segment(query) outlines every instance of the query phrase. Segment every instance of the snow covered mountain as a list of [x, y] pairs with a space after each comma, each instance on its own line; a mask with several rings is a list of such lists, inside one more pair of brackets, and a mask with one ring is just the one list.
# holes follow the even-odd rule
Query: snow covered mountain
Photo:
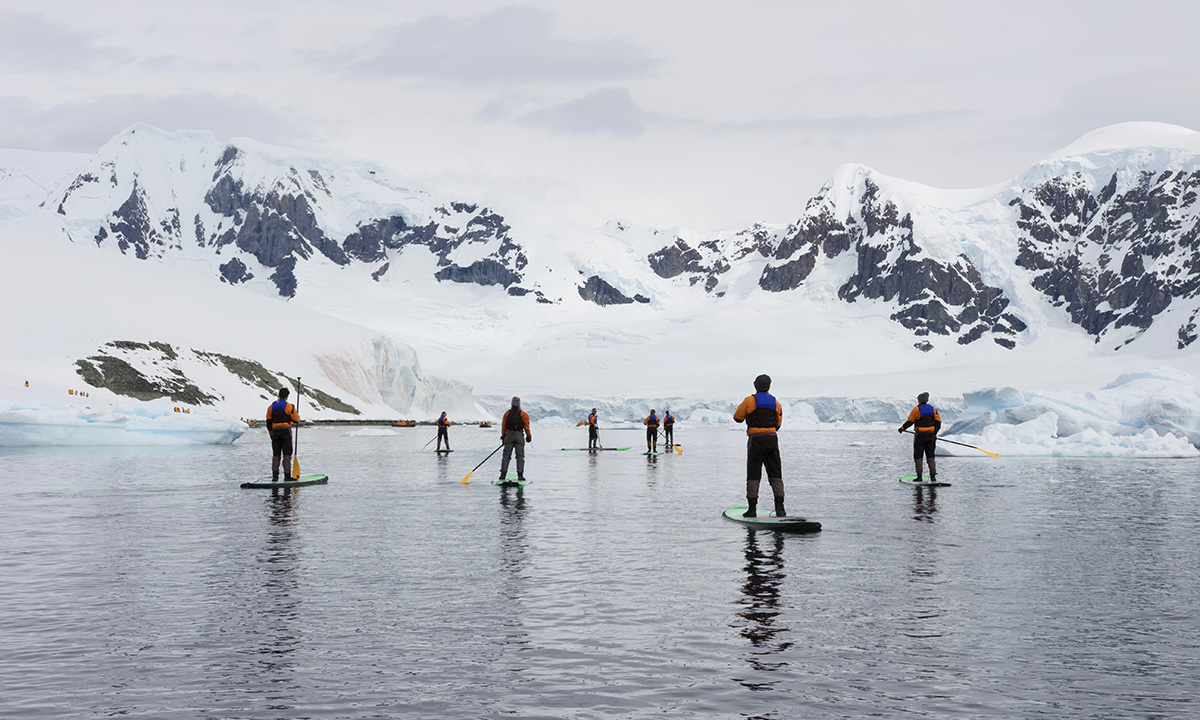
[[841, 167], [793, 223], [712, 234], [635, 227], [619, 221], [597, 229], [580, 227], [506, 197], [488, 201], [443, 197], [380, 165], [313, 156], [239, 139], [224, 143], [202, 132], [166, 133], [145, 125], [132, 126], [91, 156], [0, 151], [0, 223], [32, 237], [64, 238], [134, 260], [171, 265], [399, 336], [439, 371], [500, 395], [519, 387], [578, 396], [590, 391], [714, 396], [740, 387], [767, 366], [796, 386], [841, 377], [851, 386], [868, 374], [892, 384], [897, 373], [972, 383], [979, 368], [991, 368], [997, 382], [1014, 382], [1005, 371], [1070, 376], [1081, 359], [1092, 360], [1107, 379], [1135, 363], [1170, 361], [1192, 369], [1199, 310], [1200, 134], [1174, 126], [1137, 122], [1098, 130], [1008, 182], [976, 190], [946, 191], [887, 177], [857, 164]]

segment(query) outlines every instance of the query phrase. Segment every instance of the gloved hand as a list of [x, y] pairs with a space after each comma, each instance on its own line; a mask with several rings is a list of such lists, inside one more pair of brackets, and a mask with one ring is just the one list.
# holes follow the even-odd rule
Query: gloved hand
[[898, 429], [899, 434], [904, 432], [904, 428], [902, 427]]
[[532, 438], [531, 435], [527, 435], [526, 440], [527, 443], [531, 443], [532, 442]]

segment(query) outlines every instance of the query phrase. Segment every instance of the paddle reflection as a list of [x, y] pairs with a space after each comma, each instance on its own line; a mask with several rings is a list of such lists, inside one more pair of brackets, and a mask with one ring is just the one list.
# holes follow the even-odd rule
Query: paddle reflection
[[[733, 625], [750, 644], [753, 649], [742, 657], [755, 672], [772, 672], [785, 668], [788, 663], [772, 657], [787, 650], [793, 644], [784, 638], [790, 629], [779, 621], [782, 614], [780, 592], [785, 576], [782, 550], [785, 542], [784, 534], [775, 532], [762, 532], [746, 529], [745, 561], [746, 580], [741, 588], [743, 595], [734, 602], [742, 608], [735, 613], [738, 619]], [[735, 679], [742, 685], [752, 690], [770, 690], [777, 680], [759, 681], [746, 678]]]

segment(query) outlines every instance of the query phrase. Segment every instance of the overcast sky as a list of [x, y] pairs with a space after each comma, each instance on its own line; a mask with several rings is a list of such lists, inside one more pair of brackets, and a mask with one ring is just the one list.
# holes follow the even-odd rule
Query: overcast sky
[[656, 0], [567, 2], [254, 0], [19, 2], [0, 0], [0, 147], [91, 152], [134, 121], [169, 129], [208, 129], [222, 139], [242, 136], [309, 151], [369, 159], [469, 199], [508, 194], [529, 199], [589, 225], [616, 218], [644, 224], [714, 230], [791, 221], [840, 164], [851, 162], [938, 187], [973, 187], [1001, 182], [1092, 129], [1121, 121], [1152, 120], [1200, 128], [1200, 2], [841, 2]]

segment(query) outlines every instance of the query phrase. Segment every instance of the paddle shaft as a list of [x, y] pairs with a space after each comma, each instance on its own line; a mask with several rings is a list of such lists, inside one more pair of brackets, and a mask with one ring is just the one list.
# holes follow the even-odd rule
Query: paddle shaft
[[469, 472], [460, 483], [467, 483], [470, 476], [492, 457], [496, 452], [503, 448], [503, 444], [502, 444], [496, 448]]
[[[938, 442], [945, 442], [978, 450], [994, 457], [1000, 457], [996, 454], [975, 446], [938, 437]], [[916, 434], [913, 431], [905, 430], [907, 434]]]
[[[292, 474], [293, 478], [299, 478], [300, 471], [298, 461], [298, 439], [300, 422], [296, 424], [293, 453], [293, 465]], [[299, 375], [296, 379], [297, 395], [295, 407], [297, 416], [299, 416], [300, 400], [302, 390]]]

